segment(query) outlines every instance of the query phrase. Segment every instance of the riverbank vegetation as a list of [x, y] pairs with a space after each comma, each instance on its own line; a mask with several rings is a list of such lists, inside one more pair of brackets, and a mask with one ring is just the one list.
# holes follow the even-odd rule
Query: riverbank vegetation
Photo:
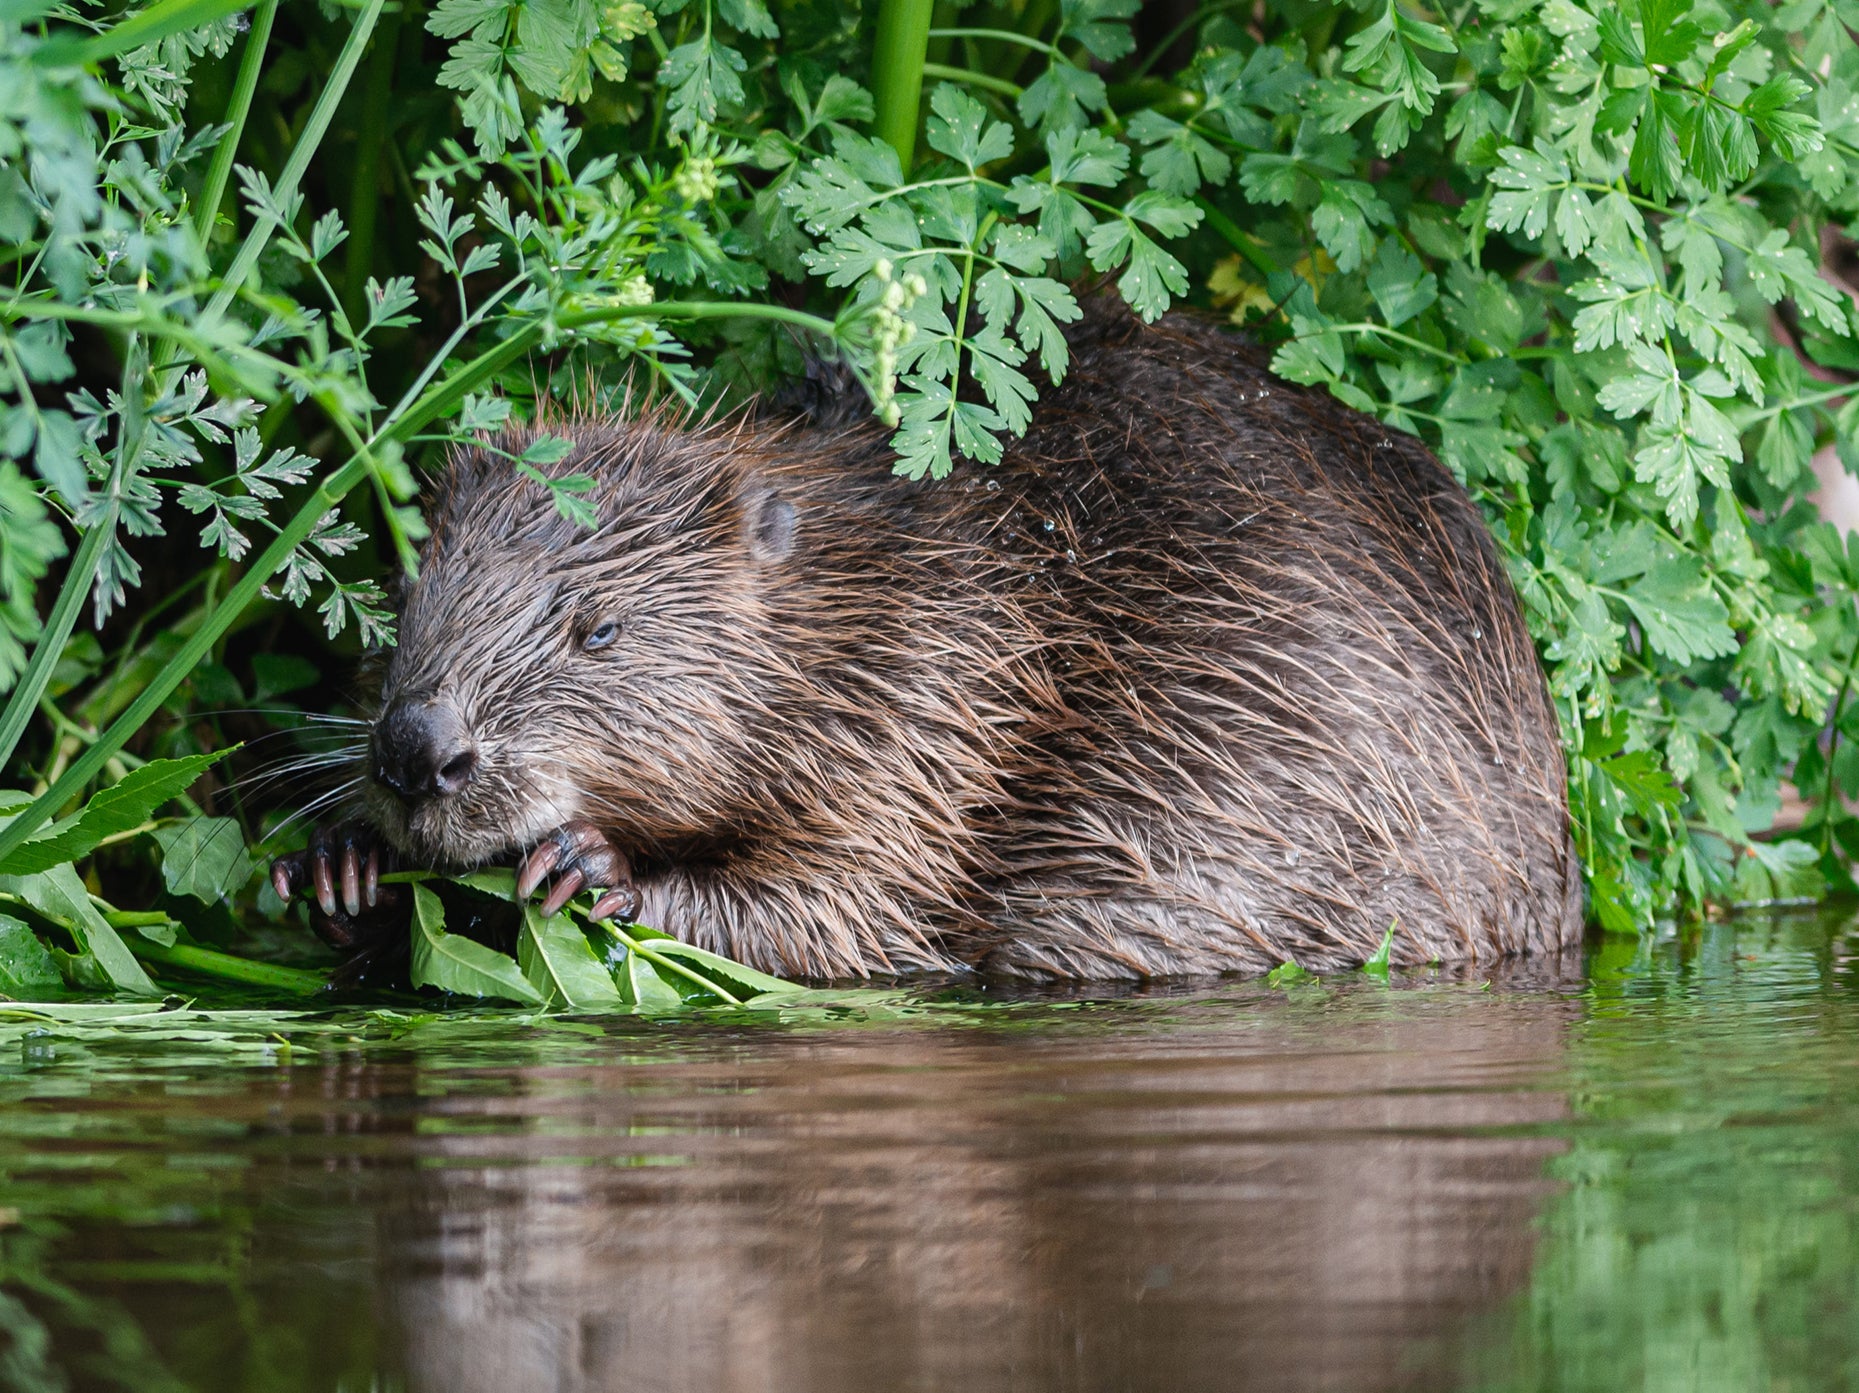
[[[986, 470], [1067, 364], [1062, 328], [1097, 281], [1147, 319], [1184, 304], [1226, 315], [1272, 354], [1273, 368], [1425, 438], [1480, 501], [1510, 565], [1562, 719], [1594, 918], [1616, 933], [1723, 903], [1850, 891], [1859, 789], [1859, 549], [1814, 512], [1812, 455], [1828, 446], [1859, 467], [1859, 321], [1835, 267], [1859, 202], [1859, 58], [1844, 1], [1472, 0], [1450, 6], [1158, 0], [362, 0], [314, 5], [164, 0], [142, 8], [25, 2], [0, 16], [0, 590], [0, 814], [0, 994], [155, 991], [159, 979], [207, 973], [286, 990], [321, 985], [314, 948], [257, 870], [338, 795], [357, 654], [392, 639], [388, 578], [417, 564], [419, 481], [449, 446], [555, 403], [733, 402], [838, 356], [866, 383], [908, 476]], [[430, 984], [554, 1001], [600, 954], [577, 937], [565, 980], [532, 922], [517, 958], [428, 969]], [[635, 942], [602, 967], [630, 991], [681, 990], [676, 953]], [[546, 438], [510, 467], [538, 478], [564, 447]], [[584, 508], [572, 478], [551, 484], [565, 514]]]

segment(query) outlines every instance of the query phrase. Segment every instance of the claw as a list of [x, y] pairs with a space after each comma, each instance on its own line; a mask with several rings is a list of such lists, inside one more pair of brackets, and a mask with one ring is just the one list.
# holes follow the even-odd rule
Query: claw
[[352, 844], [343, 849], [341, 862], [342, 902], [350, 917], [358, 916], [361, 909], [360, 868], [358, 853]]
[[632, 886], [628, 885], [606, 891], [592, 904], [590, 916], [596, 919], [616, 918], [627, 921], [633, 920], [638, 910], [638, 893]]
[[583, 873], [578, 868], [571, 868], [562, 874], [541, 907], [541, 913], [545, 918], [557, 914], [586, 883]]
[[516, 892], [519, 899], [528, 897], [544, 879], [562, 857], [564, 850], [560, 837], [551, 837], [540, 844], [527, 856], [519, 870], [516, 886]]
[[272, 884], [279, 898], [287, 902], [292, 898], [293, 887], [292, 866], [288, 861], [281, 859], [273, 863], [271, 871]]
[[368, 853], [363, 881], [363, 893], [366, 904], [369, 908], [375, 908], [378, 902], [380, 870], [381, 872], [379, 847], [370, 846]]
[[311, 854], [312, 877], [317, 903], [326, 915], [333, 916], [338, 912], [338, 908], [328, 856], [320, 851]]

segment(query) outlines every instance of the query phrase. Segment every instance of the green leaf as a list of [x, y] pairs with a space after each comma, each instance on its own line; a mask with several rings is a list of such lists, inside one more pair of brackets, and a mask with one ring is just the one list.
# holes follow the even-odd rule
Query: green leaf
[[1626, 601], [1653, 648], [1683, 667], [1701, 658], [1726, 656], [1737, 651], [1736, 638], [1728, 623], [1728, 611], [1703, 574], [1699, 564], [1690, 557], [1670, 555], [1662, 559], [1624, 593]]
[[1788, 900], [1815, 900], [1826, 894], [1826, 883], [1820, 869], [1818, 852], [1812, 843], [1800, 840], [1748, 843], [1737, 865], [1735, 896], [1740, 903], [1763, 903]]
[[1644, 101], [1629, 158], [1628, 175], [1656, 201], [1665, 202], [1676, 190], [1683, 168], [1676, 132], [1676, 121], [1682, 118], [1682, 110], [1673, 94], [1656, 89]]
[[1704, 30], [1688, 17], [1693, 9], [1693, 0], [1641, 0], [1639, 7], [1644, 37], [1644, 61], [1649, 65], [1674, 66], [1691, 57], [1704, 38]]
[[[1052, 184], [1080, 184], [1105, 187], [1115, 186], [1123, 177], [1130, 158], [1128, 148], [1098, 129], [1056, 131], [1045, 140]], [[1020, 212], [1034, 211], [1032, 207], [1021, 206]]]
[[747, 61], [737, 50], [707, 37], [672, 48], [660, 65], [657, 82], [671, 89], [668, 103], [670, 131], [689, 134], [701, 126], [713, 125], [721, 111], [736, 109], [744, 99], [744, 91], [739, 74], [747, 70]]
[[1378, 948], [1363, 964], [1362, 971], [1383, 981], [1387, 980], [1390, 974], [1390, 963], [1392, 946], [1399, 920], [1391, 921]]
[[1084, 128], [1088, 113], [1103, 111], [1107, 104], [1107, 89], [1103, 77], [1055, 55], [1043, 73], [1019, 95], [1017, 106], [1022, 121], [1044, 133]]
[[1534, 151], [1518, 146], [1509, 146], [1499, 152], [1503, 165], [1491, 173], [1491, 183], [1501, 191], [1492, 199], [1487, 216], [1488, 226], [1507, 232], [1521, 231], [1528, 239], [1539, 239], [1548, 227], [1551, 213], [1559, 193], [1570, 181], [1569, 166], [1559, 155], [1545, 146]]
[[162, 870], [163, 881], [170, 893], [190, 896], [212, 905], [246, 886], [256, 865], [245, 847], [241, 826], [231, 818], [198, 816], [154, 831], [154, 838], [163, 849]]
[[960, 88], [949, 83], [940, 83], [931, 95], [932, 115], [925, 125], [925, 139], [932, 148], [958, 161], [972, 171], [978, 167], [1007, 157], [1013, 153], [1012, 129], [1004, 122], [992, 120], [984, 106]]
[[1287, 960], [1266, 974], [1265, 981], [1268, 987], [1287, 990], [1294, 988], [1320, 985], [1320, 978], [1292, 960]]
[[1143, 233], [1129, 217], [1099, 223], [1086, 241], [1086, 253], [1094, 269], [1105, 272], [1127, 262], [1127, 268], [1118, 281], [1118, 289], [1127, 303], [1146, 321], [1152, 322], [1167, 311], [1172, 297], [1186, 293], [1188, 274], [1182, 263]]
[[140, 826], [158, 806], [186, 791], [206, 769], [230, 753], [231, 749], [177, 759], [153, 760], [126, 775], [120, 782], [96, 793], [79, 813], [54, 825], [38, 837], [26, 841], [0, 864], [0, 875], [29, 875], [87, 856], [103, 839]]
[[1682, 803], [1682, 794], [1671, 775], [1662, 765], [1656, 752], [1649, 750], [1638, 750], [1597, 761], [1594, 766], [1626, 797], [1631, 805], [1644, 816], [1652, 816], [1661, 809], [1674, 812]]
[[1354, 180], [1326, 181], [1320, 201], [1311, 216], [1311, 223], [1319, 241], [1334, 259], [1339, 270], [1348, 273], [1357, 270], [1376, 247], [1376, 238], [1370, 225], [1384, 225], [1392, 218], [1388, 205], [1375, 195], [1368, 184]]
[[792, 992], [796, 990], [794, 984], [668, 936], [652, 938], [653, 951], [686, 963], [699, 971], [700, 975], [717, 980], [739, 999], [745, 999], [769, 992]]
[[1136, 44], [1127, 21], [1139, 11], [1142, 0], [1062, 0], [1060, 36], [1078, 43], [1100, 62], [1111, 63], [1131, 52]]
[[111, 985], [123, 992], [140, 995], [156, 995], [156, 987], [119, 936], [93, 904], [84, 884], [70, 864], [62, 864], [40, 873], [25, 875], [0, 875], [0, 892], [53, 921], [72, 936], [80, 955], [90, 957]]
[[1438, 299], [1438, 281], [1433, 274], [1425, 271], [1419, 259], [1390, 239], [1383, 243], [1375, 262], [1368, 274], [1368, 288], [1388, 326], [1397, 327], [1424, 312]]
[[0, 995], [15, 1000], [31, 1001], [62, 992], [64, 984], [54, 959], [27, 924], [9, 915], [0, 914]]
[[623, 1004], [644, 1011], [671, 1011], [684, 1009], [684, 997], [672, 979], [648, 959], [608, 936], [612, 946], [607, 965]]
[[543, 994], [527, 979], [515, 961], [471, 939], [445, 931], [445, 909], [437, 894], [422, 884], [415, 884], [410, 977], [413, 985], [479, 998], [501, 999], [528, 1005], [543, 1005]]
[[526, 902], [523, 908], [523, 927], [518, 941], [517, 960], [524, 977], [552, 1010], [599, 1011], [616, 1009], [625, 1004], [610, 970], [597, 958], [585, 932], [565, 913], [543, 919], [537, 905]]

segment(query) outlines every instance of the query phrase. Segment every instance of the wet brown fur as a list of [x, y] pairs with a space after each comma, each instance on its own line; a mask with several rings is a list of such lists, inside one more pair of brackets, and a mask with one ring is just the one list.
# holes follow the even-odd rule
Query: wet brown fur
[[[1397, 964], [1555, 951], [1576, 943], [1582, 911], [1555, 719], [1506, 577], [1474, 505], [1422, 445], [1320, 395], [1286, 386], [1222, 332], [1180, 316], [1149, 329], [1098, 306], [1072, 335], [1073, 367], [999, 465], [935, 483], [898, 480], [878, 425], [681, 425], [673, 421], [580, 420], [562, 470], [596, 478], [599, 531], [578, 530], [497, 454], [459, 457], [435, 497], [423, 574], [409, 592], [382, 694], [450, 703], [478, 743], [478, 775], [462, 794], [406, 809], [377, 785], [366, 792], [370, 820], [411, 858], [459, 866], [518, 852], [574, 817], [595, 821], [633, 860], [644, 922], [769, 971], [822, 978], [969, 966], [1031, 976], [1118, 977], [1361, 963], [1395, 920]], [[607, 617], [623, 625], [617, 643], [586, 653], [579, 640]]]

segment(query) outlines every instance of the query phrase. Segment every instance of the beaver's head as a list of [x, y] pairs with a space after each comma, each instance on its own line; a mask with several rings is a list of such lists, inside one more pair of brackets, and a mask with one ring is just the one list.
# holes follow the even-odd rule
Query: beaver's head
[[430, 505], [432, 533], [401, 609], [397, 645], [387, 662], [370, 742], [364, 798], [369, 816], [389, 840], [423, 865], [468, 866], [529, 845], [570, 819], [592, 819], [641, 852], [706, 837], [754, 815], [757, 718], [779, 663], [767, 634], [767, 599], [795, 542], [796, 509], [763, 480], [752, 443], [728, 431], [688, 431], [649, 422], [582, 423], [560, 429], [576, 446], [548, 475], [592, 479], [592, 489], [572, 495], [595, 510], [593, 528], [564, 517], [548, 487], [521, 472], [514, 461], [530, 440], [515, 434], [456, 457]]

